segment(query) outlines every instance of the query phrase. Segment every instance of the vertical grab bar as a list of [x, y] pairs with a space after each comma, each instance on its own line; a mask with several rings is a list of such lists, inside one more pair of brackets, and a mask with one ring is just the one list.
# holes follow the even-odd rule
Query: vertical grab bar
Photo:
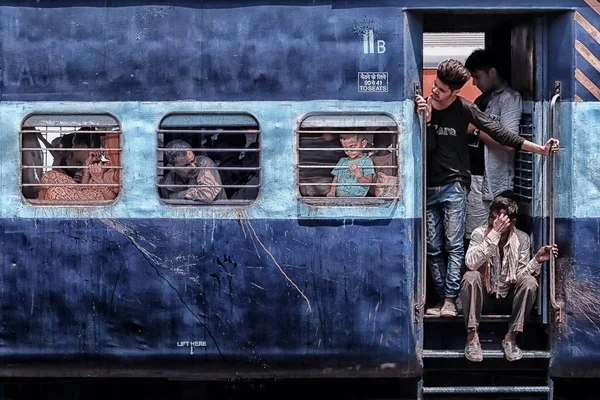
[[[421, 225], [421, 234], [420, 253], [421, 259], [420, 280], [418, 289], [417, 300], [415, 305], [416, 315], [418, 315], [424, 308], [426, 301], [426, 295], [427, 247], [426, 205], [427, 203], [426, 197], [427, 191], [426, 181], [427, 173], [427, 160], [426, 125], [426, 111], [423, 111], [420, 116], [421, 142], [421, 169], [422, 173], [421, 192], [421, 208], [422, 212]], [[422, 95], [418, 82], [415, 85], [415, 94]]]
[[[548, 179], [549, 197], [549, 243], [552, 247], [555, 242], [556, 231], [555, 224], [555, 154], [551, 152], [549, 155]], [[555, 259], [553, 251], [551, 251], [549, 262], [549, 284], [550, 304], [552, 308], [556, 313], [556, 322], [559, 323], [562, 321], [562, 307], [556, 299], [556, 287], [555, 264]], [[550, 134], [551, 138], [556, 138], [556, 104], [561, 100], [561, 87], [560, 82], [556, 82], [555, 87], [554, 94], [551, 100], [550, 107]]]

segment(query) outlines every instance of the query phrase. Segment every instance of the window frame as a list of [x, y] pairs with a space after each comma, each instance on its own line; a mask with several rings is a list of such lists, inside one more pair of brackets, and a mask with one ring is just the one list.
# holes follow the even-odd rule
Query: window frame
[[[524, 204], [532, 204], [535, 190], [534, 178], [535, 166], [533, 154], [519, 150], [515, 152], [514, 163], [514, 188], [513, 192], [516, 200]], [[519, 135], [524, 138], [530, 141], [534, 141], [534, 123], [532, 114], [524, 114], [519, 124]]]
[[[161, 205], [176, 209], [186, 208], [209, 207], [227, 207], [245, 208], [255, 204], [262, 194], [262, 182], [263, 178], [262, 157], [262, 128], [259, 120], [253, 113], [246, 111], [174, 111], [166, 114], [161, 118], [155, 130], [156, 144], [155, 180], [154, 185], [155, 193]], [[257, 185], [243, 185], [240, 189], [244, 187], [256, 187], [258, 190], [255, 198], [246, 200], [233, 200], [229, 199], [219, 200], [207, 203], [194, 200], [175, 200], [162, 198], [160, 195], [160, 181], [164, 176], [159, 176], [158, 171], [161, 169], [166, 170], [164, 166], [159, 165], [162, 156], [164, 161], [164, 147], [167, 143], [162, 143], [163, 147], [159, 147], [160, 142], [159, 135], [169, 133], [169, 129], [164, 129], [162, 126], [165, 120], [173, 116], [177, 117], [210, 116], [219, 116], [225, 118], [228, 116], [243, 116], [251, 118], [256, 125], [256, 132], [257, 137], [258, 149], [247, 149], [258, 154], [258, 164], [255, 170], [258, 171], [258, 179], [259, 181]], [[233, 167], [220, 167], [216, 167], [217, 172], [226, 168], [230, 170], [243, 170], [244, 167], [237, 168]], [[199, 148], [194, 147], [190, 150], [195, 153], [203, 150]], [[232, 185], [222, 185], [223, 189]], [[247, 130], [239, 133], [250, 133]], [[190, 131], [198, 131], [198, 129], [190, 129]], [[172, 130], [177, 134], [177, 129]]]
[[[105, 111], [95, 112], [63, 111], [59, 112], [35, 111], [24, 116], [19, 125], [18, 136], [18, 142], [19, 148], [18, 155], [19, 191], [22, 201], [29, 206], [36, 207], [51, 207], [88, 208], [110, 207], [116, 205], [122, 198], [124, 189], [123, 180], [123, 160], [124, 138], [123, 130], [121, 122], [117, 116], [110, 112]], [[102, 134], [115, 133], [119, 134], [119, 148], [100, 148], [97, 150], [112, 151], [118, 151], [120, 158], [120, 165], [113, 168], [121, 171], [119, 178], [119, 192], [114, 200], [91, 201], [88, 203], [65, 203], [64, 200], [42, 200], [38, 198], [32, 199], [25, 197], [23, 193], [24, 184], [23, 179], [23, 153], [26, 151], [38, 151], [23, 147], [23, 133], [31, 133], [23, 130], [29, 127], [34, 128], [37, 126], [62, 128], [63, 127], [73, 127], [77, 128], [93, 126], [107, 126], [105, 125], [99, 125], [78, 123], [72, 124], [62, 124], [58, 123], [54, 124], [47, 123], [43, 124], [31, 125], [25, 123], [34, 117], [45, 117], [50, 121], [55, 121], [61, 117], [106, 117], [111, 118], [118, 130], [108, 131], [88, 131]], [[45, 146], [38, 149], [46, 154], [50, 151], [43, 143], [39, 143]], [[44, 164], [40, 167], [49, 170], [44, 172], [52, 171], [52, 166]], [[41, 182], [37, 185], [33, 183], [33, 186], [44, 187]], [[97, 187], [100, 185], [88, 184], [88, 187]]]
[[[352, 111], [337, 111], [333, 112], [321, 111], [314, 111], [306, 114], [299, 118], [294, 132], [295, 138], [295, 154], [296, 158], [295, 169], [295, 181], [294, 183], [296, 196], [298, 200], [312, 207], [374, 207], [389, 206], [398, 202], [402, 199], [401, 164], [401, 159], [400, 154], [401, 150], [400, 125], [397, 120], [392, 114], [387, 112], [365, 111], [356, 112]], [[394, 151], [396, 152], [396, 182], [398, 189], [398, 195], [394, 197], [314, 197], [303, 196], [300, 191], [301, 186], [300, 177], [300, 171], [302, 166], [300, 163], [300, 155], [302, 151], [300, 145], [300, 137], [302, 134], [302, 124], [310, 117], [345, 117], [363, 117], [367, 116], [382, 117], [387, 117], [394, 126], [395, 131], [390, 133], [395, 139]], [[331, 150], [336, 151], [342, 150], [341, 144], [338, 150]], [[376, 186], [372, 182], [369, 186]], [[331, 165], [331, 170], [335, 167]], [[330, 126], [335, 129], [336, 127]]]

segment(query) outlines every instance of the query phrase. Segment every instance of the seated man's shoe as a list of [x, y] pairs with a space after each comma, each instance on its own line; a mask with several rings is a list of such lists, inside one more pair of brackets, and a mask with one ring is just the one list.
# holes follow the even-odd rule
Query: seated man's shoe
[[521, 350], [516, 343], [517, 342], [503, 340], [502, 342], [502, 346], [504, 353], [505, 356], [508, 361], [516, 361], [521, 359], [523, 355]]
[[458, 311], [456, 306], [454, 302], [445, 302], [440, 311], [440, 316], [443, 317], [455, 317], [458, 315]]
[[474, 362], [481, 362], [483, 359], [483, 355], [481, 345], [479, 341], [475, 340], [476, 341], [467, 342], [466, 346], [465, 347], [465, 356], [469, 361]]

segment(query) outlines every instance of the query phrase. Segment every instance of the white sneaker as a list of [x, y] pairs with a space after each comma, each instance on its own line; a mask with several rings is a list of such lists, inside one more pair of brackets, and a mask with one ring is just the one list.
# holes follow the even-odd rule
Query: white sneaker
[[441, 302], [436, 305], [427, 309], [426, 310], [426, 315], [439, 316], [440, 316], [441, 310], [443, 303], [444, 302]]
[[445, 302], [440, 311], [440, 316], [443, 317], [455, 317], [458, 315], [458, 311], [456, 306], [454, 302]]

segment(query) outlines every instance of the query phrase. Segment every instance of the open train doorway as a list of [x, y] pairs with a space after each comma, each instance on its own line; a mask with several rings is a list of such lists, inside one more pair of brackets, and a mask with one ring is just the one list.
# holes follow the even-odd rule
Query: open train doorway
[[[449, 14], [439, 12], [415, 13], [409, 21], [413, 26], [412, 33], [422, 27], [423, 72], [422, 85], [424, 94], [428, 94], [431, 69], [444, 59], [453, 58], [465, 62], [470, 53], [465, 55], [465, 46], [483, 49], [495, 55], [496, 69], [506, 87], [518, 94], [521, 114], [515, 129], [521, 137], [542, 145], [553, 133], [551, 101], [560, 90], [560, 82], [553, 81], [558, 69], [552, 56], [565, 41], [552, 40], [559, 37], [561, 20], [568, 16], [568, 12], [524, 13], [504, 10], [500, 12]], [[533, 258], [536, 251], [552, 237], [554, 199], [550, 197], [551, 188], [548, 172], [548, 158], [521, 151], [512, 151], [509, 156], [512, 187], [506, 195], [518, 204], [517, 227], [530, 241], [529, 257]], [[423, 355], [426, 371], [448, 359], [461, 360], [466, 363], [465, 352], [467, 337], [464, 315], [465, 306], [458, 299], [458, 316], [449, 317], [434, 312], [441, 299], [436, 292], [431, 271], [426, 267], [417, 277], [417, 300], [425, 300], [423, 310]], [[548, 332], [551, 321], [550, 303], [551, 277], [549, 263], [544, 263], [536, 279], [538, 287], [535, 304], [526, 318], [523, 333], [518, 335], [517, 342], [523, 353], [522, 368], [527, 369], [526, 362], [530, 363], [543, 379], [550, 356]], [[503, 339], [511, 318], [511, 307], [484, 307], [478, 331], [484, 359], [504, 359]], [[470, 79], [464, 89], [464, 97], [475, 102], [481, 110], [497, 120], [502, 119], [497, 110], [489, 111], [490, 100], [503, 88], [496, 88], [488, 93], [478, 93], [475, 82]], [[485, 143], [470, 142], [469, 151], [470, 161], [480, 161], [479, 169], [472, 174], [494, 180], [498, 177], [486, 169]], [[426, 240], [422, 237], [422, 256], [426, 255]], [[460, 276], [464, 276], [466, 265], [462, 262]], [[427, 209], [425, 193], [421, 209]], [[427, 186], [424, 173], [422, 186]], [[463, 250], [467, 253], [468, 239]]]

